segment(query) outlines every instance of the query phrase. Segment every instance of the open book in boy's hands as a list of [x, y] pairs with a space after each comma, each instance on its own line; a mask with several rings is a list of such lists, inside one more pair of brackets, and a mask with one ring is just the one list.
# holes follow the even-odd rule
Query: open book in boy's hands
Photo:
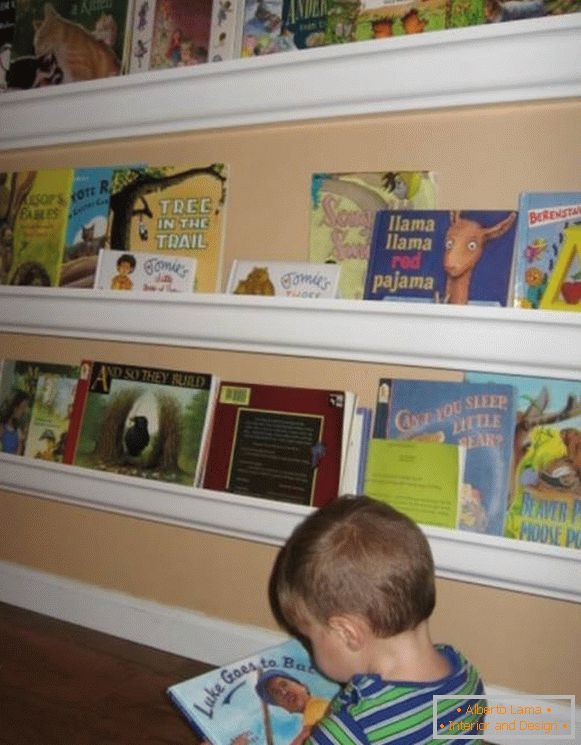
[[289, 745], [307, 727], [313, 726], [324, 714], [330, 701], [339, 689], [337, 684], [325, 678], [315, 669], [308, 653], [298, 641], [292, 639], [245, 658], [169, 687], [167, 693], [197, 734], [214, 745]]

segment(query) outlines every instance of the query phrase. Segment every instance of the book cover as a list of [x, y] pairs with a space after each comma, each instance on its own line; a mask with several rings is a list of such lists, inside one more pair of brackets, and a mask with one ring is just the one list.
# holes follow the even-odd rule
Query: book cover
[[330, 264], [317, 265], [307, 262], [254, 261], [246, 260], [234, 260], [227, 285], [226, 293], [290, 297], [327, 298], [336, 297], [339, 279], [339, 266]]
[[373, 300], [400, 300], [457, 304], [480, 304], [506, 306], [510, 303], [516, 217], [516, 212], [486, 210], [470, 211], [424, 210], [381, 210], [376, 216], [366, 279], [364, 297]]
[[365, 482], [365, 494], [376, 499], [387, 503], [420, 524], [455, 529], [459, 528], [464, 449], [456, 444], [418, 440], [377, 439], [373, 437], [369, 444], [369, 451]]
[[327, 13], [328, 0], [315, 0], [315, 2], [304, 3], [299, 0], [283, 0], [281, 28], [281, 37], [290, 39], [294, 47], [298, 49], [312, 48], [325, 45], [326, 41]]
[[152, 368], [95, 361], [83, 361], [71, 416], [69, 436], [67, 440], [64, 461], [84, 467], [143, 478], [187, 485], [197, 485], [203, 468], [203, 455], [213, 407], [216, 378], [209, 374], [178, 370]]
[[95, 273], [100, 249], [105, 248], [107, 243], [107, 226], [109, 211], [109, 204], [113, 166], [78, 168], [74, 171], [71, 202], [68, 215], [63, 258], [60, 274], [59, 285], [65, 287], [78, 287], [93, 288]]
[[64, 455], [70, 420], [79, 373], [79, 366], [52, 366], [42, 365], [38, 377], [30, 415], [30, 419], [24, 452], [24, 456], [55, 462], [62, 462]]
[[581, 381], [516, 375], [466, 372], [466, 380], [476, 383], [488, 382], [513, 386], [517, 403], [517, 418], [514, 432], [513, 459], [511, 474], [511, 498], [507, 514], [504, 535], [509, 538], [581, 549]]
[[14, 32], [16, 0], [3, 0], [0, 3], [0, 93], [4, 92], [7, 88], [8, 84], [6, 77], [10, 66], [12, 44]]
[[66, 228], [72, 189], [73, 169], [47, 169], [36, 171], [29, 171], [10, 174], [8, 217], [0, 230], [3, 236], [0, 240], [7, 245], [3, 257], [5, 283], [15, 285], [58, 286], [63, 257]]
[[249, 57], [275, 53], [295, 49], [294, 43], [289, 35], [281, 35], [281, 27], [283, 11], [283, 0], [245, 0], [241, 49], [241, 57]]
[[225, 164], [214, 163], [208, 166], [191, 166], [127, 167], [113, 170], [108, 229], [108, 238], [111, 249], [126, 252], [141, 251], [169, 256], [196, 258], [196, 272], [195, 291], [205, 293], [217, 292], [220, 286], [228, 174]]
[[[565, 233], [567, 228], [581, 224], [581, 192], [522, 192], [519, 198], [519, 216], [515, 240], [514, 306], [528, 308], [552, 307], [557, 302], [561, 307], [557, 309], [581, 309], [581, 306], [575, 307], [581, 297], [581, 278], [575, 279], [573, 275], [581, 271], [579, 260], [564, 251]], [[574, 283], [571, 289], [574, 295], [569, 295], [570, 302], [566, 299], [570, 288], [564, 287], [565, 294], [547, 293], [547, 287], [552, 277], [559, 277], [561, 287], [565, 284], [578, 282], [579, 290], [575, 300]]]
[[16, 22], [10, 71], [10, 88], [33, 88], [50, 85], [104, 78], [121, 74], [124, 70], [131, 0], [105, 0], [101, 2], [78, 2], [74, 0], [29, 0], [16, 3]]
[[[152, 0], [143, 12], [144, 5], [138, 0], [137, 25], [144, 23], [143, 33], [151, 29], [149, 39], [144, 33], [135, 37], [132, 43], [132, 53], [135, 57], [140, 38], [145, 46], [143, 61], [147, 61], [147, 69], [154, 70], [188, 66], [206, 63], [208, 59], [212, 13], [212, 0]], [[153, 16], [151, 22], [146, 18], [149, 13]]]
[[379, 382], [373, 437], [401, 440], [424, 440], [456, 444], [465, 448], [466, 452], [458, 529], [502, 536], [506, 509], [509, 501], [513, 438], [516, 419], [516, 408], [512, 386], [493, 383], [482, 384], [440, 381], [424, 381], [382, 378]]
[[167, 689], [168, 696], [198, 736], [213, 745], [229, 745], [234, 742], [282, 744], [294, 742], [307, 722], [311, 726], [324, 716], [331, 700], [339, 690], [338, 684], [327, 679], [316, 670], [306, 649], [296, 640], [290, 639], [254, 654], [188, 680], [176, 683]]
[[374, 221], [377, 211], [383, 209], [433, 209], [436, 205], [436, 188], [435, 175], [430, 171], [368, 172], [366, 173], [317, 173], [312, 175], [311, 186], [309, 246], [309, 260], [315, 263], [336, 263], [341, 265], [339, 297], [361, 299], [363, 295]]
[[222, 381], [215, 410], [204, 481], [204, 488], [306, 505], [321, 506], [335, 499], [338, 495], [347, 442], [350, 420], [344, 425], [345, 413], [353, 414], [344, 391]]
[[209, 53], [209, 61], [214, 62], [239, 58], [241, 54], [242, 37], [245, 5], [244, 0], [213, 0]]
[[196, 260], [189, 257], [181, 257], [165, 256], [157, 254], [122, 252], [100, 249], [94, 287], [98, 289], [152, 292], [192, 292], [194, 286], [195, 276]]
[[340, 494], [352, 494], [361, 495], [365, 493], [364, 488], [365, 471], [367, 462], [369, 444], [371, 432], [372, 411], [370, 407], [357, 406], [353, 414], [340, 489]]
[[485, 0], [484, 6], [485, 12], [485, 19], [487, 23], [494, 23], [535, 18], [551, 15], [561, 15], [581, 11], [581, 2], [577, 0]]

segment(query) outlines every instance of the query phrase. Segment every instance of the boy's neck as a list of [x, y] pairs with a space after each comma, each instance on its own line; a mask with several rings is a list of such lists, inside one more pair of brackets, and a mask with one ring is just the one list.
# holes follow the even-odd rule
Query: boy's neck
[[445, 657], [434, 647], [430, 635], [427, 621], [423, 621], [414, 629], [386, 638], [373, 637], [369, 642], [367, 658], [369, 662], [366, 673], [378, 675], [385, 681], [429, 682], [445, 677], [451, 673], [449, 664]]

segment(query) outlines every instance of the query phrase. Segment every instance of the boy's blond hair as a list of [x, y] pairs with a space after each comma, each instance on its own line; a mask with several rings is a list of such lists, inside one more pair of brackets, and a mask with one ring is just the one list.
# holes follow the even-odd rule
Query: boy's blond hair
[[294, 635], [306, 620], [313, 619], [325, 625], [335, 615], [356, 615], [364, 618], [376, 636], [384, 638], [412, 629], [431, 615], [435, 604], [434, 564], [428, 541], [418, 526], [409, 518], [386, 504], [364, 496], [345, 496], [314, 512], [296, 527], [277, 557], [271, 576], [269, 590], [272, 610], [279, 623]]

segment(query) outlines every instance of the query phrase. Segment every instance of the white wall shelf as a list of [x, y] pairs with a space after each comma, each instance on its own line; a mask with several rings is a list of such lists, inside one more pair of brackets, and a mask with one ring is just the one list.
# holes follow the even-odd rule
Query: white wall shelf
[[413, 303], [385, 303], [378, 301], [333, 300], [225, 295], [160, 295], [84, 290], [2, 286], [0, 290], [0, 331], [6, 332], [208, 348], [237, 351], [436, 367], [451, 369], [492, 371], [577, 379], [581, 377], [581, 314], [496, 307], [428, 305]]
[[[7, 490], [63, 502], [201, 530], [274, 545], [281, 545], [294, 527], [312, 509], [273, 501], [120, 476], [77, 467], [0, 454], [0, 483]], [[425, 531], [432, 547], [438, 577], [486, 585], [577, 602], [581, 602], [581, 551], [567, 549], [507, 539], [427, 527]]]
[[0, 150], [6, 150], [214, 128], [458, 106], [578, 97], [581, 93], [581, 12], [567, 15], [503, 23], [320, 48], [121, 77], [3, 94], [0, 105]]

